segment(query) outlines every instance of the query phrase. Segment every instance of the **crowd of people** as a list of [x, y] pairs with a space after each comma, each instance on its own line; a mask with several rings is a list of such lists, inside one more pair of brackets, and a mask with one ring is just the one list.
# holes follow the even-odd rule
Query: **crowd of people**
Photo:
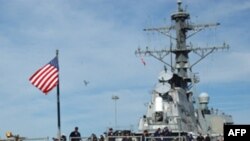
[[[116, 137], [119, 136], [120, 139], [121, 137], [121, 141], [135, 141], [131, 139], [137, 135], [132, 134], [129, 130], [125, 130], [121, 132], [116, 132], [114, 133], [112, 128], [109, 128], [109, 131], [104, 135], [100, 135], [100, 137], [97, 137], [93, 132], [90, 137], [86, 138], [87, 141], [116, 141]], [[153, 141], [151, 140], [158, 141], [171, 141], [174, 139], [172, 135], [171, 137], [171, 132], [167, 127], [163, 128], [164, 129], [158, 128], [154, 133], [150, 133], [146, 130], [144, 130], [143, 134], [141, 134], [138, 140], [141, 141]], [[208, 134], [204, 136], [200, 133], [199, 134], [197, 137], [195, 137], [191, 134], [187, 134], [185, 141], [211, 141], [211, 138], [209, 134]], [[80, 132], [78, 131], [78, 127], [76, 127], [75, 126], [74, 131], [71, 132], [69, 136], [69, 141], [83, 141]], [[63, 134], [60, 139], [62, 140], [60, 141], [67, 141], [67, 139], [66, 135]], [[54, 141], [58, 141], [58, 139], [54, 138], [53, 139]], [[219, 139], [216, 141], [223, 141], [223, 139]]]
[[[200, 132], [196, 139], [196, 141], [210, 141], [211, 139], [209, 134], [208, 133], [205, 137], [203, 136], [202, 135]], [[188, 141], [194, 141], [194, 137], [193, 139], [192, 134], [190, 134], [188, 139], [190, 140]]]
[[162, 129], [160, 128], [158, 128], [153, 135], [153, 137], [154, 137], [156, 141], [169, 141], [170, 140], [169, 135], [170, 137], [171, 131], [166, 127]]

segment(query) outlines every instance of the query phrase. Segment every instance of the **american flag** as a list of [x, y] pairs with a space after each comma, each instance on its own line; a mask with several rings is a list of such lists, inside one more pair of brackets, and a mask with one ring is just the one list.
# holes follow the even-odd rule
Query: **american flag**
[[146, 63], [142, 57], [141, 56], [141, 61], [145, 67]]
[[47, 64], [36, 71], [29, 79], [29, 80], [31, 83], [32, 84], [39, 89], [44, 93], [46, 94], [50, 91], [55, 87], [56, 87], [59, 81], [59, 72], [58, 57], [56, 57], [53, 59]]

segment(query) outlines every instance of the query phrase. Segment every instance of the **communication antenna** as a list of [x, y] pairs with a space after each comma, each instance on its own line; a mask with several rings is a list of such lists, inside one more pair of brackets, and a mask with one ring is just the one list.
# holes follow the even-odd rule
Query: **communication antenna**
[[[150, 56], [156, 59], [161, 62], [165, 65], [169, 67], [171, 71], [181, 78], [181, 85], [184, 89], [188, 90], [191, 82], [192, 82], [192, 76], [189, 74], [192, 74], [192, 68], [202, 60], [215, 51], [219, 50], [228, 49], [230, 46], [223, 42], [222, 46], [215, 46], [203, 48], [201, 47], [193, 47], [193, 44], [187, 45], [186, 40], [194, 35], [207, 28], [216, 27], [220, 25], [220, 23], [200, 24], [194, 24], [189, 22], [190, 16], [187, 12], [182, 9], [182, 0], [177, 0], [178, 7], [178, 11], [170, 16], [173, 22], [171, 26], [144, 29], [144, 31], [151, 32], [158, 32], [163, 35], [168, 37], [171, 40], [175, 40], [175, 47], [172, 47], [172, 41], [170, 41], [170, 49], [152, 50], [147, 47], [144, 51], [139, 48], [134, 53], [139, 56], [143, 55], [146, 56]], [[191, 63], [189, 61], [189, 52], [198, 55], [199, 59]], [[170, 64], [164, 60], [167, 55], [174, 56], [175, 61], [173, 65], [171, 60]], [[171, 31], [175, 31], [175, 36], [172, 36]]]
[[171, 86], [169, 83], [157, 83], [156, 88], [155, 86], [155, 91], [158, 93], [162, 94], [166, 93], [170, 90]]

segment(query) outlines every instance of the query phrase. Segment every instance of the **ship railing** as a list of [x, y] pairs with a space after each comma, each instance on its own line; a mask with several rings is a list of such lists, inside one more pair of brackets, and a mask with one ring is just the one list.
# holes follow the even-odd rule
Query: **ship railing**
[[186, 141], [184, 136], [161, 136], [159, 137], [145, 137], [144, 141]]
[[13, 138], [9, 138], [5, 139], [0, 139], [0, 141], [15, 141], [15, 139]]
[[211, 141], [224, 141], [224, 136], [220, 135], [211, 135], [210, 137]]
[[186, 140], [185, 136], [166, 136], [154, 137], [150, 136], [146, 137], [140, 136], [107, 136], [105, 139], [105, 141], [186, 141], [185, 138]]
[[71, 137], [70, 136], [69, 141], [92, 141], [91, 138], [92, 137]]
[[49, 141], [49, 137], [34, 138], [29, 138], [22, 137], [18, 138], [12, 138], [0, 139], [0, 141]]
[[49, 137], [45, 137], [41, 138], [25, 138], [21, 140], [23, 141], [49, 141]]
[[[163, 136], [157, 137], [149, 136], [145, 137], [141, 136], [108, 136], [104, 138], [104, 141], [188, 141], [186, 136], [180, 135], [182, 136]], [[88, 137], [80, 137], [82, 138], [77, 137], [73, 139], [79, 139], [79, 141], [100, 141], [100, 139], [94, 140], [92, 138]], [[223, 141], [223, 136], [219, 135], [221, 136], [210, 136], [211, 141]], [[0, 140], [1, 141], [15, 141], [13, 140]], [[70, 140], [74, 138], [69, 138], [69, 141], [72, 141]], [[196, 141], [195, 137], [193, 140]]]
[[142, 136], [107, 136], [105, 139], [105, 141], [143, 141]]

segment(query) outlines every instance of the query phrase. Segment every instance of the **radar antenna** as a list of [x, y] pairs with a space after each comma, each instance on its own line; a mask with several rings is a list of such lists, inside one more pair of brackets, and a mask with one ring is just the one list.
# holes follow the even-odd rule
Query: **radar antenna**
[[[173, 25], [167, 27], [151, 28], [144, 29], [144, 31], [149, 31], [158, 32], [170, 38], [170, 40], [173, 39], [176, 41], [175, 47], [176, 48], [172, 47], [172, 42], [170, 42], [170, 49], [164, 49], [158, 50], [154, 49], [152, 50], [148, 48], [147, 46], [145, 50], [138, 48], [135, 52], [136, 55], [140, 56], [144, 55], [145, 56], [150, 56], [156, 59], [171, 68], [171, 71], [174, 72], [185, 81], [183, 81], [183, 86], [187, 88], [188, 84], [187, 83], [191, 82], [192, 77], [188, 74], [190, 73], [191, 75], [192, 67], [193, 67], [210, 54], [215, 51], [219, 50], [228, 49], [229, 47], [230, 46], [225, 43], [224, 42], [222, 46], [216, 46], [204, 48], [198, 47], [194, 48], [192, 44], [188, 45], [186, 43], [186, 39], [191, 37], [197, 33], [207, 28], [216, 27], [220, 25], [219, 23], [203, 24], [190, 24], [189, 20], [190, 18], [190, 14], [183, 10], [181, 3], [182, 4], [181, 0], [177, 0], [178, 7], [178, 11], [175, 13], [171, 15], [171, 18], [174, 23]], [[190, 64], [189, 59], [189, 53], [192, 52], [199, 56], [200, 58], [192, 64]], [[173, 65], [171, 60], [170, 64], [164, 60], [165, 57], [170, 54], [174, 54], [175, 58], [175, 64]], [[175, 33], [176, 37], [172, 36], [170, 33], [171, 30], [173, 30], [177, 33]], [[194, 31], [189, 34], [188, 35], [188, 31]], [[171, 59], [172, 61], [172, 56]]]

